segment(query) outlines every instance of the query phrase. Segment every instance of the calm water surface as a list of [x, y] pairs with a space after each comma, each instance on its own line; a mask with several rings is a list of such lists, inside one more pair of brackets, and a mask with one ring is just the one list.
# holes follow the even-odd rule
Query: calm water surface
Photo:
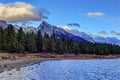
[[101, 60], [58, 60], [44, 61], [40, 63], [30, 66], [27, 67], [22, 70], [24, 70], [24, 74], [32, 80], [120, 80], [120, 59], [105, 59]]

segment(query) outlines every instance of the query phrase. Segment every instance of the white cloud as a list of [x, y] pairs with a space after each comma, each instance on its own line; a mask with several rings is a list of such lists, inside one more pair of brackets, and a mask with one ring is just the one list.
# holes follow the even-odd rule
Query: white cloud
[[18, 22], [22, 21], [35, 20], [39, 20], [45, 17], [43, 15], [43, 12], [39, 11], [36, 11], [36, 8], [32, 5], [27, 3], [21, 2], [13, 2], [15, 3], [4, 4], [0, 3], [0, 19], [9, 21], [10, 22]]
[[85, 16], [90, 17], [95, 17], [104, 16], [106, 14], [102, 12], [89, 12], [85, 14]]
[[72, 30], [74, 29], [67, 27], [69, 26], [57, 26], [65, 30]]

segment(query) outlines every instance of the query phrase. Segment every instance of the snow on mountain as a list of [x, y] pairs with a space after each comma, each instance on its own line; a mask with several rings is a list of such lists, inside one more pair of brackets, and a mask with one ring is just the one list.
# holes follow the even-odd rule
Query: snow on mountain
[[68, 30], [75, 30], [73, 29], [72, 29], [67, 26], [57, 26], [67, 31]]
[[54, 31], [55, 34], [60, 34], [58, 35], [62, 34], [66, 35], [68, 33], [66, 31], [62, 29], [55, 26], [51, 25], [48, 23], [44, 21], [45, 22], [42, 22], [38, 28], [40, 30], [41, 30], [42, 35], [44, 35], [46, 32], [48, 35], [52, 35]]
[[60, 28], [61, 28], [72, 34], [77, 35], [75, 36], [79, 36], [86, 40], [90, 42], [94, 42], [93, 43], [95, 42], [100, 43], [104, 43], [116, 45], [120, 45], [120, 40], [114, 37], [105, 37], [93, 35], [90, 35], [84, 32], [79, 32], [78, 30], [72, 29], [66, 26], [60, 26]]
[[[25, 26], [27, 27], [22, 27], [24, 32], [27, 33], [32, 33], [30, 32], [37, 33], [38, 29], [38, 28], [31, 26]], [[18, 29], [22, 26], [14, 25], [14, 28], [17, 33]]]
[[70, 33], [83, 38], [84, 39], [90, 42], [94, 42], [94, 41], [87, 33], [83, 32], [79, 32], [78, 30], [72, 29], [66, 26], [63, 26], [59, 27]]
[[25, 33], [29, 32], [32, 33], [30, 32], [37, 33], [38, 31], [38, 29], [36, 27], [28, 26], [29, 27], [24, 27], [23, 30]]
[[108, 37], [106, 38], [107, 42], [107, 43], [111, 44], [120, 45], [120, 40], [114, 37]]
[[[36, 33], [38, 30], [38, 29], [32, 26], [25, 26], [27, 27], [22, 27], [24, 32], [27, 33], [28, 32], [32, 32]], [[0, 20], [0, 25], [3, 29], [7, 28], [9, 24], [7, 24], [7, 22], [3, 20]], [[14, 28], [17, 33], [18, 29], [22, 26], [14, 25]]]
[[107, 38], [99, 36], [97, 37], [93, 37], [93, 40], [98, 43], [104, 43], [116, 45], [120, 45], [120, 40], [114, 37], [105, 37]]
[[[29, 26], [23, 27], [23, 31], [26, 33], [30, 33], [31, 32], [38, 33], [36, 32], [40, 30], [43, 36], [46, 32], [49, 36], [53, 34], [53, 31], [57, 37], [60, 37], [71, 38], [77, 41], [86, 41], [91, 42], [95, 43], [93, 42], [102, 43], [106, 43], [111, 44], [120, 45], [120, 40], [114, 37], [105, 37], [93, 35], [88, 34], [84, 32], [79, 32], [78, 30], [72, 29], [66, 26], [59, 27], [55, 26], [52, 25], [44, 21], [43, 21], [38, 28], [31, 26]], [[0, 20], [0, 26], [4, 27], [3, 28], [3, 29], [7, 28], [8, 25], [6, 21], [2, 20]], [[17, 32], [20, 27], [21, 26], [14, 25], [14, 28], [16, 32]]]
[[46, 33], [50, 35], [54, 34], [52, 33], [54, 32], [57, 37], [60, 37], [71, 38], [78, 41], [88, 41], [84, 39], [83, 38], [70, 33], [69, 33], [63, 29], [56, 26], [51, 25], [48, 23], [44, 21], [45, 22], [42, 22], [38, 28], [40, 30], [41, 30], [42, 35], [44, 35]]
[[41, 30], [42, 35], [44, 35], [46, 33], [50, 36], [53, 32], [53, 26], [44, 21], [39, 25], [38, 29]]

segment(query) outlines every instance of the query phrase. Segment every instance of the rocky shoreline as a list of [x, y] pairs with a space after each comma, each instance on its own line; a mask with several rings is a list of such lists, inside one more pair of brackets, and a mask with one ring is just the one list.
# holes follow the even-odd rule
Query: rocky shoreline
[[4, 60], [0, 61], [0, 73], [5, 72], [3, 71], [8, 71], [12, 69], [20, 70], [19, 69], [19, 68], [27, 66], [31, 64], [33, 64], [44, 60], [46, 59], [40, 58], [31, 58], [29, 59], [24, 59], [10, 60]]

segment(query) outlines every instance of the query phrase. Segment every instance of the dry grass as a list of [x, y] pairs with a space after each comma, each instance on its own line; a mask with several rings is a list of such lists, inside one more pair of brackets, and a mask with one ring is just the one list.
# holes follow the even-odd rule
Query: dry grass
[[57, 58], [55, 59], [59, 58], [57, 59], [61, 58], [72, 59], [70, 58], [75, 59], [90, 59], [97, 58], [95, 59], [101, 58], [99, 59], [104, 58], [120, 58], [120, 55], [96, 55], [84, 54], [76, 55], [72, 54], [62, 55], [57, 55], [50, 53], [41, 53], [27, 54], [17, 54], [19, 53], [14, 54], [4, 53], [0, 53], [0, 60], [11, 60], [22, 59], [26, 58], [24, 59], [35, 58]]

